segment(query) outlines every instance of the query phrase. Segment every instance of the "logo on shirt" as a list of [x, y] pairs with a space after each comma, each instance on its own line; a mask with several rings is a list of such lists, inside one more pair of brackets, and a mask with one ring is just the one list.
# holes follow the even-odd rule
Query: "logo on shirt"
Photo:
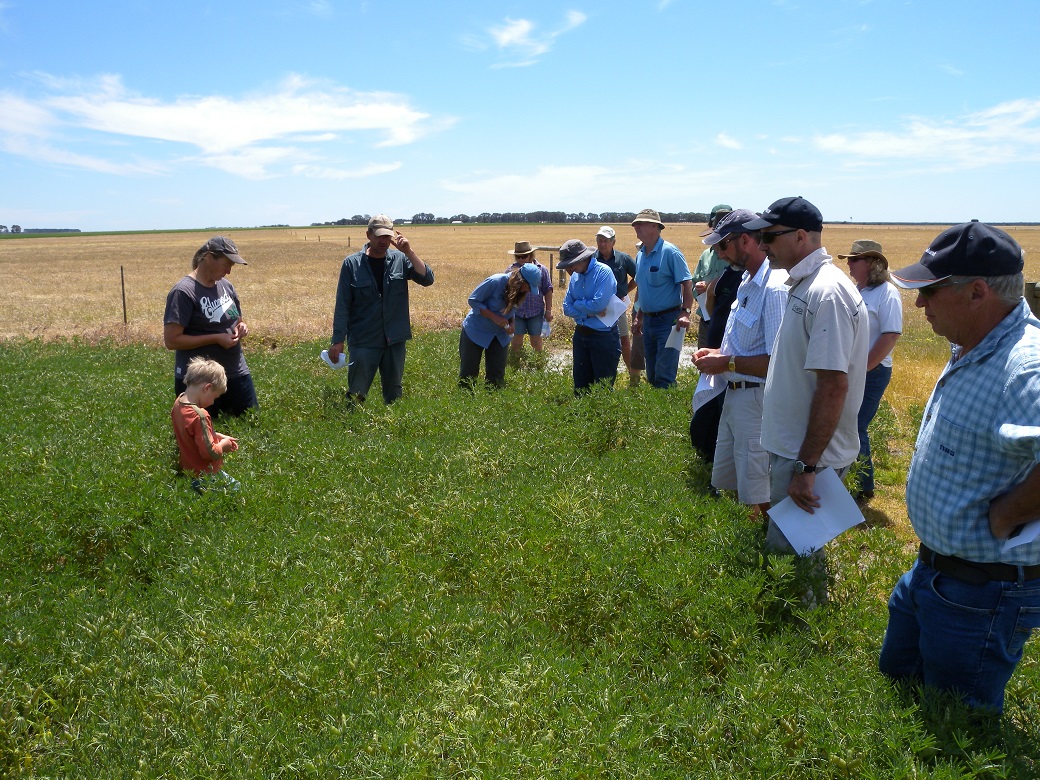
[[940, 451], [952, 457], [956, 457], [955, 451], [944, 445], [940, 444], [939, 443], [938, 447]]
[[225, 292], [219, 299], [212, 300], [207, 297], [200, 298], [199, 303], [205, 317], [212, 323], [218, 323], [226, 315], [232, 319], [239, 319], [240, 316], [234, 301], [229, 293]]

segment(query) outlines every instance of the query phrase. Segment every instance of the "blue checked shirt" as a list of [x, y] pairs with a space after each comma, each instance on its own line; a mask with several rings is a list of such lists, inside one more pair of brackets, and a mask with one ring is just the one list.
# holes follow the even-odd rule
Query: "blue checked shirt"
[[927, 404], [908, 476], [906, 495], [908, 510], [914, 530], [925, 545], [939, 553], [977, 562], [1003, 562], [1015, 565], [1040, 565], [1040, 539], [1002, 552], [1003, 541], [991, 536], [988, 514], [991, 501], [1022, 482], [1040, 461], [1040, 324], [1023, 301], [962, 359], [956, 346]]
[[[771, 354], [787, 301], [787, 272], [781, 269], [772, 269], [767, 258], [753, 278], [745, 271], [733, 302], [720, 349], [720, 354], [742, 357]], [[724, 379], [735, 382], [741, 381], [762, 382], [762, 377], [731, 372], [727, 372]]]

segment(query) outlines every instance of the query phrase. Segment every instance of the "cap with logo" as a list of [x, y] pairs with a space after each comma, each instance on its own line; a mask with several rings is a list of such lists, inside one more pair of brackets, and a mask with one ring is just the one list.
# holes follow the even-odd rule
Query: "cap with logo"
[[818, 232], [823, 230], [823, 220], [821, 212], [811, 202], [799, 196], [781, 198], [772, 204], [761, 214], [759, 219], [745, 225], [748, 230], [761, 230], [765, 228], [780, 225], [796, 229], [801, 229], [811, 232]]
[[1007, 233], [990, 225], [973, 220], [947, 229], [935, 238], [923, 254], [919, 262], [891, 273], [894, 283], [905, 289], [919, 289], [953, 276], [970, 276], [981, 277], [1014, 275], [1022, 272], [1024, 267], [1024, 256], [1020, 245]]

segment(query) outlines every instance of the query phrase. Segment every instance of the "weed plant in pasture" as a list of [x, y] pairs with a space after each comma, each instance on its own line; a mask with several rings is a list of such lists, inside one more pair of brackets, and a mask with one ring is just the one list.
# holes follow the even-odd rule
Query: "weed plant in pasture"
[[762, 559], [760, 530], [738, 504], [709, 496], [686, 437], [693, 377], [684, 373], [675, 391], [600, 389], [575, 399], [567, 372], [511, 370], [505, 390], [464, 392], [456, 387], [458, 334], [424, 333], [410, 344], [403, 400], [348, 408], [343, 373], [329, 371], [317, 357], [323, 341], [248, 348], [261, 405], [259, 414], [219, 421], [242, 444], [225, 466], [244, 486], [238, 494], [198, 496], [178, 473], [168, 411], [173, 401], [171, 356], [151, 346], [10, 340], [0, 345], [1, 490], [0, 501], [0, 777], [122, 778], [197, 777], [841, 777], [1028, 778], [1040, 772], [1040, 656], [1032, 643], [1009, 691], [1007, 714], [1000, 723], [979, 723], [959, 704], [896, 689], [875, 670], [889, 591], [913, 555], [888, 522], [873, 521], [842, 536], [831, 548], [832, 602], [810, 613], [798, 606], [799, 574], [791, 558]]

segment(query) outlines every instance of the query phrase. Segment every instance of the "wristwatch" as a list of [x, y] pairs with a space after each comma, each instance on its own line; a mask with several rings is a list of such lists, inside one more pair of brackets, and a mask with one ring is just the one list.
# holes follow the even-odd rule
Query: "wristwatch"
[[808, 473], [812, 474], [817, 472], [818, 466], [816, 465], [808, 465], [799, 460], [796, 461], [794, 469], [795, 473]]
[[732, 373], [736, 373], [735, 356], [731, 356], [728, 363], [728, 371]]
[[688, 315], [691, 314], [691, 309], [686, 307], [681, 307], [681, 309], [680, 310]]

